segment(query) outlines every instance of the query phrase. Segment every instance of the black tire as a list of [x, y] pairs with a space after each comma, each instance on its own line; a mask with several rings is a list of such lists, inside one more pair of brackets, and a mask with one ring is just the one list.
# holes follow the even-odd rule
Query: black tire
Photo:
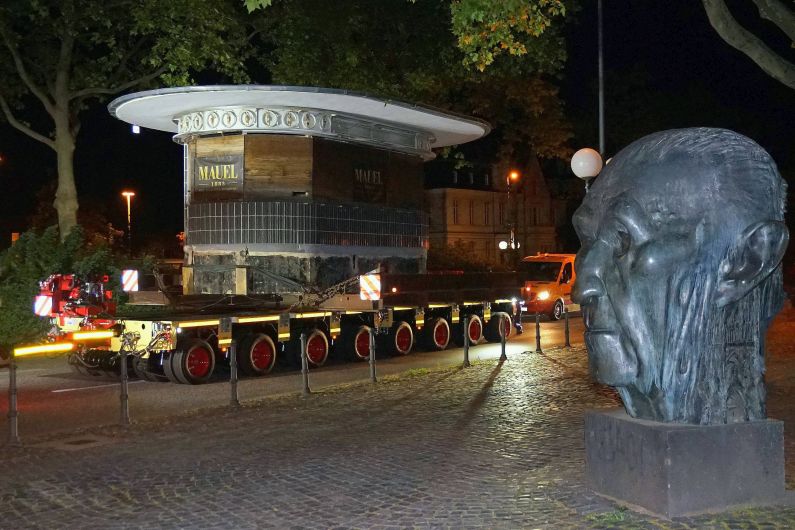
[[277, 349], [275, 344], [271, 337], [266, 334], [260, 333], [252, 333], [243, 337], [237, 346], [236, 353], [238, 367], [243, 375], [254, 376], [261, 376], [270, 372], [273, 368], [277, 359]]
[[342, 348], [344, 357], [353, 361], [361, 361], [368, 360], [370, 354], [369, 349], [370, 335], [372, 331], [370, 327], [365, 325], [353, 327], [345, 329], [339, 343]]
[[170, 364], [170, 369], [173, 376], [178, 382], [186, 384], [201, 384], [207, 382], [212, 376], [215, 366], [215, 353], [211, 345], [204, 340], [194, 338], [181, 341], [168, 359], [164, 360], [164, 370]]
[[[467, 317], [469, 320], [469, 343], [471, 347], [477, 344], [483, 336], [483, 322], [479, 315], [473, 314]], [[453, 333], [453, 340], [456, 345], [460, 347], [464, 346], [463, 327], [464, 317], [461, 317], [460, 325], [454, 326]]]
[[555, 303], [552, 310], [549, 314], [549, 317], [553, 320], [560, 320], [563, 318], [564, 310], [564, 304], [562, 300], [558, 299]]
[[173, 359], [176, 355], [176, 351], [171, 352], [163, 354], [163, 368], [164, 374], [168, 381], [179, 384], [184, 384], [182, 380], [178, 378], [172, 364]]
[[506, 340], [510, 337], [513, 332], [513, 323], [512, 318], [507, 312], [497, 312], [492, 314], [490, 319], [484, 330], [484, 336], [488, 342], [495, 343], [501, 342], [500, 323], [503, 322], [505, 327], [506, 335]]
[[429, 320], [423, 330], [423, 336], [425, 348], [431, 351], [440, 351], [446, 349], [450, 342], [451, 338], [451, 331], [450, 326], [446, 319], [439, 317]]
[[131, 356], [132, 371], [140, 380], [151, 382], [162, 382], [165, 378], [155, 373], [149, 371], [149, 359], [136, 356]]

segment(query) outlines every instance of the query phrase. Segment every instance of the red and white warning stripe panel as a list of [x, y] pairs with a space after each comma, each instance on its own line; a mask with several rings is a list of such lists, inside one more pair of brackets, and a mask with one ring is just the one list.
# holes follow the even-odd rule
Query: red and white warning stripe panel
[[122, 270], [122, 289], [124, 292], [139, 291], [138, 274], [138, 270]]
[[39, 316], [50, 316], [52, 309], [53, 302], [51, 296], [43, 295], [39, 295], [35, 297], [34, 306], [34, 313]]
[[381, 281], [380, 274], [364, 274], [360, 276], [360, 300], [380, 300], [381, 296]]

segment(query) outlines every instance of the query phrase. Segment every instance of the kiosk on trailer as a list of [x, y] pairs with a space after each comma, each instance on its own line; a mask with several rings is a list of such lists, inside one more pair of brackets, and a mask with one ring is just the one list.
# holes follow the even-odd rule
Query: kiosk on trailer
[[[379, 350], [407, 355], [416, 342], [436, 351], [464, 338], [464, 316], [472, 345], [484, 338], [495, 341], [513, 329], [511, 318], [520, 287], [514, 274], [471, 274], [447, 276], [424, 274], [428, 242], [428, 216], [423, 210], [423, 161], [435, 157], [431, 149], [475, 140], [490, 132], [485, 122], [428, 108], [339, 90], [254, 85], [170, 88], [130, 94], [114, 100], [108, 107], [113, 116], [137, 126], [175, 133], [174, 140], [183, 146], [185, 249], [183, 272], [183, 302], [198, 299], [226, 297], [225, 303], [187, 312], [167, 306], [157, 318], [117, 318], [98, 324], [92, 316], [74, 316], [79, 300], [54, 306], [52, 317], [58, 325], [57, 340], [76, 342], [69, 362], [81, 371], [117, 369], [119, 348], [131, 350], [132, 367], [140, 377], [198, 384], [210, 378], [217, 364], [229, 361], [227, 346], [236, 340], [237, 361], [243, 372], [254, 376], [270, 371], [279, 357], [292, 360], [305, 355], [311, 364], [322, 365], [330, 352], [356, 359], [368, 358], [370, 334], [378, 334]], [[114, 336], [87, 336], [81, 331], [113, 328]]]

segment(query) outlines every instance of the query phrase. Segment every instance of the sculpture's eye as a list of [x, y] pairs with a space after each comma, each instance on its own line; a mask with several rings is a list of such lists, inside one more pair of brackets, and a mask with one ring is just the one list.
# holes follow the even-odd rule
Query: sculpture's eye
[[620, 257], [625, 255], [629, 250], [631, 243], [631, 236], [623, 227], [619, 227], [616, 232], [617, 238], [617, 242], [614, 253], [615, 257]]

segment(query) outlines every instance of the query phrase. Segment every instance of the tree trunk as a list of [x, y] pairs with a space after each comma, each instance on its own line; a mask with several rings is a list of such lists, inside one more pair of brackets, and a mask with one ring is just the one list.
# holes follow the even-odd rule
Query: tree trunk
[[[742, 27], [734, 18], [723, 0], [702, 0], [711, 25], [724, 41], [753, 60], [758, 66], [770, 76], [791, 88], [795, 89], [795, 64], [790, 63], [771, 49], [760, 39]], [[787, 32], [786, 25], [780, 28]]]
[[73, 161], [75, 145], [75, 139], [70, 127], [68, 110], [58, 109], [54, 117], [55, 125], [55, 149], [57, 157], [58, 177], [58, 185], [55, 199], [53, 205], [57, 212], [60, 237], [62, 242], [70, 232], [77, 224], [78, 201], [74, 176], [74, 166]]

